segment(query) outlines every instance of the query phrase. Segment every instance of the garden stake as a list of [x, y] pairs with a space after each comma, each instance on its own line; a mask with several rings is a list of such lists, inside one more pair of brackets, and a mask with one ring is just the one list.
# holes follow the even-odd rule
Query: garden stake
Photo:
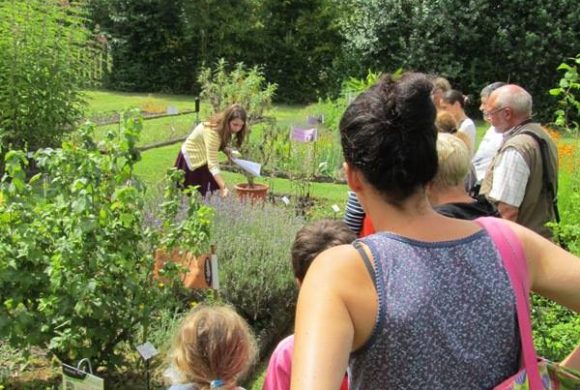
[[145, 342], [145, 343], [136, 347], [140, 355], [143, 359], [145, 364], [146, 384], [146, 389], [149, 390], [150, 388], [150, 367], [149, 363], [150, 359], [158, 354], [158, 352], [154, 346], [149, 342]]

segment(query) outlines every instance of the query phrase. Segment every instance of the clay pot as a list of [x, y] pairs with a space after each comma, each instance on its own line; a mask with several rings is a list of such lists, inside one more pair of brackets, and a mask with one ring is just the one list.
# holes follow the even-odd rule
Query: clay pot
[[254, 184], [251, 188], [248, 183], [241, 183], [243, 184], [238, 184], [234, 187], [236, 191], [237, 195], [240, 200], [249, 200], [253, 203], [259, 201], [265, 201], [268, 192], [269, 186], [265, 184]]
[[211, 254], [206, 254], [196, 257], [191, 252], [174, 249], [170, 251], [160, 248], [155, 251], [154, 258], [153, 278], [164, 283], [168, 281], [159, 275], [160, 270], [164, 267], [167, 262], [172, 262], [181, 265], [185, 270], [181, 277], [184, 287], [188, 289], [199, 289], [210, 288], [212, 277], [210, 259]]

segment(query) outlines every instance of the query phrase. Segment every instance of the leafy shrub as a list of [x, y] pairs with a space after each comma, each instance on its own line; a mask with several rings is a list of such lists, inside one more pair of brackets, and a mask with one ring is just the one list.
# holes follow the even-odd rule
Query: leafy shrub
[[272, 326], [276, 327], [287, 326], [293, 318], [297, 290], [290, 262], [290, 248], [296, 233], [303, 226], [303, 220], [294, 215], [293, 210], [281, 208], [268, 203], [252, 205], [246, 202], [241, 202], [234, 198], [219, 199], [215, 196], [210, 203], [215, 209], [215, 217], [212, 233], [217, 242], [217, 251], [220, 267], [221, 295], [224, 300], [231, 303], [251, 324], [255, 331]]
[[15, 148], [22, 148], [26, 146], [32, 151], [42, 147], [54, 147], [59, 145], [63, 133], [74, 129], [76, 120], [80, 117], [83, 103], [80, 87], [84, 84], [83, 71], [90, 66], [87, 44], [89, 36], [84, 26], [80, 7], [75, 5], [65, 5], [63, 1], [51, 0], [31, 0], [27, 1], [0, 1], [0, 143]]
[[[578, 343], [578, 336], [580, 332], [580, 315], [573, 312], [547, 299], [534, 295], [533, 300], [534, 305], [533, 316], [534, 340], [539, 353], [556, 361], [562, 360]], [[574, 138], [573, 142], [578, 143], [580, 132], [577, 121], [580, 110], [580, 100], [578, 96], [580, 89], [580, 80], [577, 70], [577, 66], [580, 62], [578, 55], [573, 65], [563, 64], [557, 68], [564, 71], [557, 88], [551, 89], [549, 93], [560, 98], [559, 107], [555, 114], [556, 118], [555, 124], [571, 133]], [[579, 193], [580, 185], [580, 174], [573, 163], [570, 170], [571, 179], [565, 183], [566, 187], [560, 185], [559, 192], [568, 191], [570, 198], [566, 207], [561, 210], [561, 220], [560, 224], [550, 223], [554, 231], [554, 237], [561, 242], [566, 244], [570, 252], [580, 255], [580, 197]], [[580, 149], [571, 147], [572, 156], [566, 156], [576, 163], [580, 160]], [[560, 160], [561, 170], [568, 168], [562, 165], [563, 159]]]
[[264, 0], [259, 2], [257, 31], [250, 39], [252, 46], [244, 55], [250, 57], [246, 62], [264, 64], [266, 76], [280, 86], [276, 99], [280, 101], [297, 103], [314, 102], [320, 96], [338, 92], [343, 75], [338, 73], [337, 55], [341, 50], [342, 39], [337, 20], [342, 1], [326, 0]]
[[202, 89], [201, 94], [203, 98], [207, 99], [215, 112], [219, 112], [225, 109], [230, 105], [234, 103], [240, 104], [247, 110], [250, 121], [261, 118], [266, 110], [271, 107], [272, 99], [277, 87], [276, 84], [267, 83], [261, 69], [256, 66], [249, 69], [242, 63], [236, 64], [232, 70], [228, 70], [228, 64], [223, 58], [218, 61], [214, 70], [207, 67], [201, 69], [198, 79]]
[[[138, 327], [146, 327], [160, 308], [170, 308], [175, 305], [181, 283], [160, 283], [152, 278], [153, 251], [160, 246], [169, 247], [178, 245], [193, 250], [207, 250], [212, 210], [197, 202], [196, 196], [187, 197], [185, 206], [173, 181], [166, 185], [164, 200], [157, 208], [155, 218], [143, 213], [146, 189], [134, 175], [134, 165], [141, 157], [135, 146], [142, 128], [142, 119], [130, 114], [116, 132], [110, 132], [100, 145], [92, 140], [94, 125], [86, 124], [58, 149], [42, 149], [33, 154], [40, 172], [28, 181], [25, 176], [27, 157], [23, 151], [9, 151], [6, 155], [6, 173], [0, 184], [0, 295], [0, 337], [17, 347], [33, 345], [48, 348], [63, 361], [70, 362], [87, 357], [97, 364], [116, 365], [124, 360], [117, 346], [123, 342], [138, 342], [133, 339]], [[176, 272], [166, 271], [166, 277], [176, 282]], [[176, 181], [182, 172], [172, 171], [171, 178]], [[160, 222], [151, 225], [149, 218]]]
[[557, 70], [564, 71], [564, 73], [558, 84], [558, 87], [554, 88], [549, 91], [551, 95], [560, 98], [559, 105], [559, 109], [555, 112], [556, 116], [555, 124], [577, 134], [580, 130], [580, 125], [578, 121], [580, 120], [580, 78], [578, 74], [578, 67], [580, 64], [580, 53], [575, 56], [577, 57], [569, 59], [572, 64], [564, 63], [560, 64]]
[[569, 354], [578, 343], [578, 335], [580, 335], [580, 316], [569, 310], [554, 302], [534, 294], [533, 297], [533, 328], [534, 342], [539, 355], [546, 357], [554, 361], [559, 361]]
[[555, 113], [555, 125], [570, 133], [576, 145], [571, 144], [567, 152], [571, 170], [571, 178], [568, 184], [569, 188], [560, 188], [559, 191], [569, 191], [570, 197], [567, 208], [562, 210], [562, 221], [558, 224], [552, 224], [556, 237], [562, 240], [569, 248], [573, 253], [580, 254], [580, 197], [579, 193], [580, 185], [580, 174], [577, 169], [574, 169], [580, 159], [580, 150], [576, 147], [580, 139], [580, 128], [578, 122], [580, 115], [580, 76], [577, 68], [580, 63], [580, 53], [575, 59], [571, 59], [572, 65], [563, 62], [557, 69], [565, 72], [564, 73], [556, 88], [550, 90], [551, 95], [559, 97], [559, 106]]

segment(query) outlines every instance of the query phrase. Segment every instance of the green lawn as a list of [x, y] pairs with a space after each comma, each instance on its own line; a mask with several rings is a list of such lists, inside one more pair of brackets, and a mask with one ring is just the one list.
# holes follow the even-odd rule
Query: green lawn
[[[187, 136], [191, 131], [196, 119], [196, 114], [186, 114], [188, 115], [183, 115], [144, 120], [143, 123], [143, 131], [140, 139], [138, 143], [139, 146], [144, 146], [171, 139]], [[118, 124], [112, 124], [110, 125], [100, 126], [96, 128], [95, 137], [98, 139], [103, 139], [107, 132], [119, 126]]]
[[89, 106], [88, 115], [95, 113], [110, 112], [114, 111], [118, 112], [134, 107], [155, 106], [160, 107], [175, 106], [181, 111], [194, 109], [194, 104], [195, 96], [187, 95], [174, 95], [153, 93], [149, 94], [141, 93], [129, 93], [108, 91], [96, 90], [85, 91], [87, 101]]

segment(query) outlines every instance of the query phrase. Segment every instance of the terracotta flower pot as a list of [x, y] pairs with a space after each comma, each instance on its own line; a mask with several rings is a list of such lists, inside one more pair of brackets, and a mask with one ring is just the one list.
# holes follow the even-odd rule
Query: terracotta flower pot
[[174, 249], [169, 252], [162, 248], [158, 248], [154, 254], [154, 261], [153, 278], [163, 283], [168, 281], [160, 275], [160, 271], [164, 267], [166, 263], [171, 262], [181, 265], [185, 270], [181, 275], [181, 279], [185, 288], [192, 289], [202, 289], [211, 287], [212, 276], [210, 260], [211, 254], [206, 254], [196, 257], [191, 252]]
[[249, 200], [253, 203], [259, 201], [265, 201], [269, 186], [265, 184], [254, 184], [251, 188], [248, 183], [244, 183], [240, 184], [236, 184], [235, 187], [237, 195], [240, 200]]

